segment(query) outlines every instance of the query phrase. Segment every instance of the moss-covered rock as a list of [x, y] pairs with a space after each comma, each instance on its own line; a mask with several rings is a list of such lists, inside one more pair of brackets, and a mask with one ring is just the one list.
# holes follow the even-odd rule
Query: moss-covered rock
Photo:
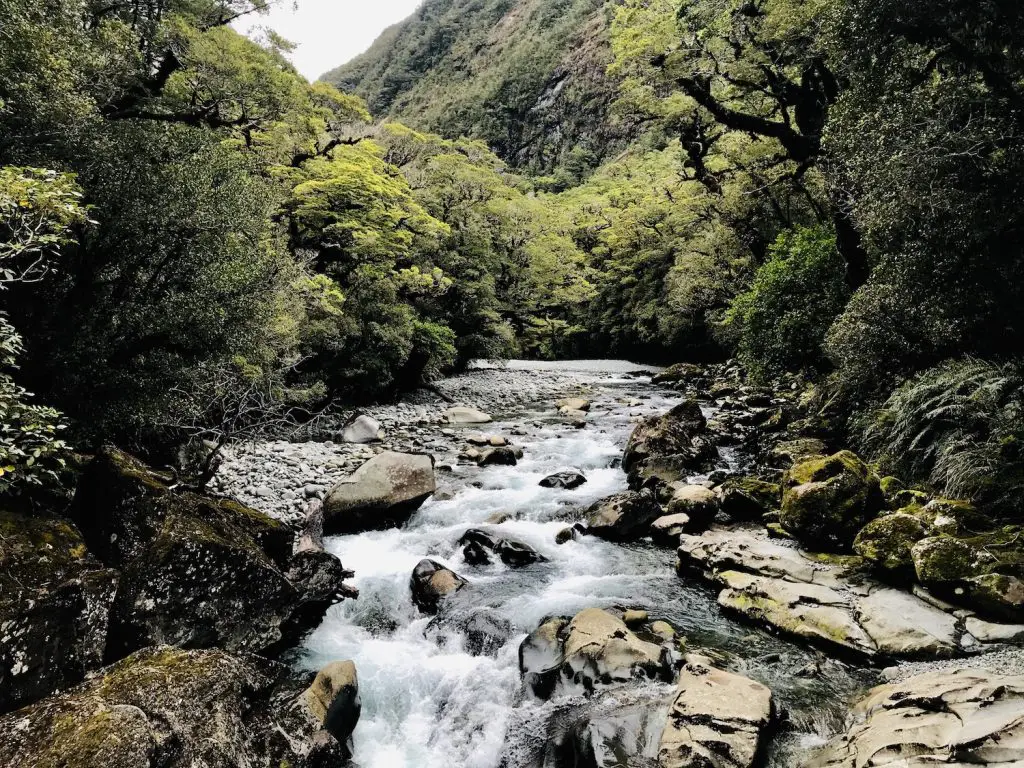
[[765, 481], [752, 477], [729, 477], [716, 490], [721, 511], [735, 520], [754, 520], [761, 519], [763, 515], [778, 509], [781, 498], [781, 488], [779, 484]]
[[706, 367], [693, 363], [684, 362], [674, 364], [656, 374], [652, 378], [652, 382], [658, 384], [673, 384], [695, 379], [699, 379], [705, 376], [707, 372]]
[[1017, 576], [998, 573], [987, 573], [967, 579], [967, 590], [972, 603], [980, 612], [997, 619], [1018, 622], [1024, 621], [1024, 579]]
[[0, 712], [12, 709], [79, 682], [87, 672], [102, 665], [105, 652], [109, 615], [119, 577], [117, 571], [106, 568], [88, 552], [82, 536], [73, 524], [63, 519], [0, 511]]
[[911, 554], [918, 580], [926, 586], [941, 587], [952, 587], [963, 583], [966, 579], [984, 572], [987, 566], [991, 564], [991, 557], [964, 540], [948, 535], [939, 535], [922, 539], [913, 545]]
[[[196, 648], [217, 647], [234, 652], [275, 653], [317, 622], [336, 599], [345, 572], [333, 556], [304, 563], [301, 580], [294, 582], [286, 576], [292, 561], [294, 534], [287, 526], [234, 501], [173, 489], [166, 478], [114, 448], [101, 451], [83, 474], [71, 509], [91, 550], [107, 565], [121, 569], [122, 575], [111, 620], [107, 657], [113, 660], [147, 645], [165, 644]], [[336, 586], [325, 589], [325, 579], [308, 572], [311, 565]]]
[[914, 568], [911, 550], [914, 544], [929, 535], [925, 525], [920, 519], [907, 513], [898, 512], [877, 518], [863, 527], [857, 535], [853, 544], [854, 551], [877, 568], [889, 574], [898, 574], [908, 572]]
[[929, 527], [931, 531], [937, 534], [945, 534], [962, 537], [989, 531], [993, 528], [992, 520], [977, 510], [971, 502], [939, 498], [927, 502], [916, 513]]
[[299, 687], [288, 681], [285, 667], [264, 660], [259, 664], [218, 651], [191, 651], [164, 647], [143, 650], [90, 677], [79, 687], [0, 718], [0, 764], [41, 768], [190, 768], [194, 766], [285, 766], [309, 768], [343, 760], [341, 745], [321, 729], [322, 724], [299, 703]]
[[780, 524], [795, 538], [813, 549], [829, 551], [841, 551], [849, 548], [858, 531], [882, 509], [883, 499], [878, 478], [870, 468], [852, 452], [843, 451], [826, 457], [816, 457], [796, 464], [784, 475]]

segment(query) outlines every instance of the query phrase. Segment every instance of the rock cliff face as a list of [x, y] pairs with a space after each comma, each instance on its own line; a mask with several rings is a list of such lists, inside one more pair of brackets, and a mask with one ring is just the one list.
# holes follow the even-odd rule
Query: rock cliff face
[[385, 31], [366, 53], [324, 75], [322, 79], [365, 98], [376, 117], [392, 117], [412, 126], [454, 137], [461, 135], [482, 139], [512, 166], [536, 173], [549, 173], [560, 167], [571, 177], [622, 149], [633, 135], [634, 126], [611, 121], [610, 108], [615, 96], [615, 81], [605, 73], [612, 56], [608, 44], [609, 5], [601, 0], [428, 0], [411, 17]]

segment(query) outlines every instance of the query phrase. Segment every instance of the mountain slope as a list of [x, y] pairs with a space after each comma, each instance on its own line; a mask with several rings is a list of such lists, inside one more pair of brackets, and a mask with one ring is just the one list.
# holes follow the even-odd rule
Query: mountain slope
[[324, 80], [365, 98], [376, 117], [393, 117], [412, 126], [451, 137], [465, 135], [485, 140], [507, 163], [534, 173], [549, 173], [557, 167], [570, 177], [592, 167], [629, 141], [631, 126], [614, 122], [609, 115], [616, 84], [604, 72], [611, 57], [607, 36], [610, 7], [604, 0], [428, 0], [410, 18], [384, 31], [365, 54], [323, 76]]

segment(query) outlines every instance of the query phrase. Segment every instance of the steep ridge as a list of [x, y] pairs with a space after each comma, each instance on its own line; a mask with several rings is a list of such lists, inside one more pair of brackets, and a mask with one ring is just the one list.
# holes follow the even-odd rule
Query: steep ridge
[[366, 53], [324, 75], [323, 80], [365, 98], [375, 117], [394, 117], [409, 125], [453, 138], [462, 135], [485, 140], [504, 160], [517, 168], [543, 174], [562, 167], [570, 174], [580, 174], [624, 146], [632, 134], [632, 125], [615, 121], [610, 114], [617, 83], [605, 71], [612, 57], [608, 40], [610, 5], [602, 0], [427, 0], [410, 18], [385, 30]]

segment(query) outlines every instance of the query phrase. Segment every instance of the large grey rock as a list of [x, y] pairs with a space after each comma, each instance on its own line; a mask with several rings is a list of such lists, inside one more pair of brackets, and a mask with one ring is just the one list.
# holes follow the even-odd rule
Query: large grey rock
[[342, 432], [342, 440], [347, 443], [365, 444], [366, 443], [376, 442], [382, 439], [382, 434], [379, 422], [375, 419], [366, 415], [360, 415], [345, 427]]
[[1024, 676], [999, 673], [983, 669], [962, 668], [925, 673], [898, 683], [876, 687], [854, 708], [848, 730], [803, 762], [802, 768], [871, 768], [877, 766], [908, 768], [927, 768], [934, 765], [975, 766], [1024, 766]]
[[467, 407], [457, 406], [445, 410], [442, 415], [447, 423], [452, 424], [477, 424], [488, 423], [492, 421], [492, 417], [488, 414], [477, 409]]
[[748, 678], [713, 667], [708, 659], [690, 654], [680, 672], [676, 692], [660, 742], [657, 764], [662, 768], [695, 768], [699, 766], [710, 766], [714, 768], [751, 768], [757, 761], [766, 732], [773, 719], [772, 692], [765, 686]]
[[109, 616], [119, 578], [118, 571], [106, 568], [89, 553], [77, 528], [68, 521], [37, 515], [24, 515], [0, 511], [0, 712], [16, 708], [80, 681], [86, 673], [102, 665], [106, 647]]
[[354, 533], [400, 526], [436, 490], [433, 458], [429, 455], [385, 451], [368, 460], [351, 475], [332, 487], [324, 501], [324, 524], [326, 530], [338, 533]]
[[680, 514], [686, 514], [690, 519], [692, 524], [701, 528], [707, 527], [713, 520], [718, 510], [718, 498], [714, 491], [704, 486], [684, 483], [673, 483], [668, 487], [671, 494], [665, 510], [669, 515]]
[[233, 656], [221, 651], [199, 651], [157, 646], [148, 648], [90, 676], [81, 686], [0, 718], [0, 766], [100, 768], [193, 768], [197, 766], [291, 766], [295, 768], [321, 768], [344, 761], [344, 749], [300, 699], [301, 686], [292, 685], [285, 666], [266, 660]]
[[650, 490], [645, 489], [639, 492], [631, 491], [614, 495], [594, 503], [586, 512], [586, 522], [588, 533], [613, 541], [627, 541], [641, 538], [649, 534], [649, 527], [663, 513]]
[[623, 467], [626, 471], [631, 488], [636, 489], [646, 486], [651, 486], [657, 489], [684, 478], [690, 472], [706, 468], [713, 464], [718, 455], [717, 450], [704, 434], [706, 427], [706, 421], [696, 401], [687, 399], [663, 415], [642, 419], [634, 429], [627, 443], [623, 457]]

